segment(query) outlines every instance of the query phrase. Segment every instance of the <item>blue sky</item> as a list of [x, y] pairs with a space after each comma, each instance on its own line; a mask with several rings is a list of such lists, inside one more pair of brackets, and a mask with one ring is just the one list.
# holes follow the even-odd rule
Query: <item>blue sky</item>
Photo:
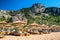
[[60, 7], [60, 0], [0, 0], [0, 11], [1, 9], [4, 10], [17, 10], [22, 8], [26, 8], [30, 7], [35, 3], [40, 3], [44, 5], [46, 6], [44, 7], [53, 7], [51, 6], [56, 7]]

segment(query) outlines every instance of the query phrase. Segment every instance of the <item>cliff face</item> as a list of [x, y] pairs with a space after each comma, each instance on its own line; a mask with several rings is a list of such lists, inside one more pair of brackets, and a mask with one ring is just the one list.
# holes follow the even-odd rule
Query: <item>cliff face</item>
[[[57, 8], [57, 7], [48, 7], [48, 8], [45, 8], [45, 6], [39, 3], [34, 4], [30, 8], [23, 8], [21, 10], [17, 10], [17, 11], [6, 11], [6, 10], [0, 10], [0, 21], [2, 21], [4, 20], [8, 22], [13, 22], [13, 21], [17, 21], [18, 20], [24, 21], [26, 22], [31, 20], [31, 23], [34, 20], [34, 18], [36, 16], [38, 17], [39, 15], [40, 19], [36, 19], [39, 20], [39, 24], [41, 20], [48, 21], [47, 17], [46, 16], [50, 17], [49, 19], [51, 20], [50, 18], [52, 17], [50, 17], [52, 14], [53, 16], [57, 16], [58, 19], [58, 16], [60, 16], [60, 8]], [[60, 20], [59, 18], [58, 20]], [[44, 16], [42, 17], [42, 16]], [[41, 18], [42, 18], [42, 19]], [[55, 18], [56, 19], [56, 18]], [[53, 20], [54, 21], [54, 20]]]

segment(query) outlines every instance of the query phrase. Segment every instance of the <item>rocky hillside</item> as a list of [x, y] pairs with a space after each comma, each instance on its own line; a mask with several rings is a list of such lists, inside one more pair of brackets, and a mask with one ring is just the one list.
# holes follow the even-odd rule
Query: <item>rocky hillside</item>
[[60, 8], [54, 7], [48, 7], [47, 9], [46, 7], [45, 13], [51, 13], [52, 15], [56, 14], [54, 15], [60, 15]]
[[51, 7], [45, 8], [45, 6], [39, 3], [35, 3], [37, 4], [33, 4], [31, 7], [27, 8], [23, 8], [19, 10], [15, 11], [11, 10], [12, 11], [0, 10], [0, 21], [4, 21], [11, 22], [19, 20], [27, 22], [29, 24], [34, 22], [35, 21], [37, 23], [41, 24], [45, 24], [52, 25], [52, 24], [56, 25], [60, 25], [60, 18], [59, 20], [60, 16], [60, 8], [55, 7]]

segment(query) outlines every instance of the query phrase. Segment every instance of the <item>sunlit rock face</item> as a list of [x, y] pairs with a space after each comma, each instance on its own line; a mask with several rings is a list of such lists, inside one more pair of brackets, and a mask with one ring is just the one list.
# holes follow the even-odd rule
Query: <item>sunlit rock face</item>
[[19, 13], [21, 14], [17, 14], [16, 17], [21, 21], [25, 21], [26, 23], [27, 20], [24, 15], [25, 14]]
[[18, 14], [14, 15], [16, 16], [12, 16], [12, 20], [15, 21], [22, 21], [27, 22], [27, 20], [24, 16], [24, 14], [20, 14], [22, 13]]
[[39, 3], [34, 4], [31, 8], [32, 8], [32, 12], [37, 13], [41, 13], [45, 11], [45, 6]]

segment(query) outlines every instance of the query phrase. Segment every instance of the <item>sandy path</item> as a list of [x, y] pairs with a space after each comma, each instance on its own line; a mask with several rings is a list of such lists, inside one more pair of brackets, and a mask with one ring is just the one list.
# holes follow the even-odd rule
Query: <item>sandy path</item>
[[36, 35], [25, 36], [21, 37], [23, 36], [7, 36], [6, 38], [0, 39], [1, 40], [60, 40], [60, 32], [58, 32], [54, 33], [48, 34]]

